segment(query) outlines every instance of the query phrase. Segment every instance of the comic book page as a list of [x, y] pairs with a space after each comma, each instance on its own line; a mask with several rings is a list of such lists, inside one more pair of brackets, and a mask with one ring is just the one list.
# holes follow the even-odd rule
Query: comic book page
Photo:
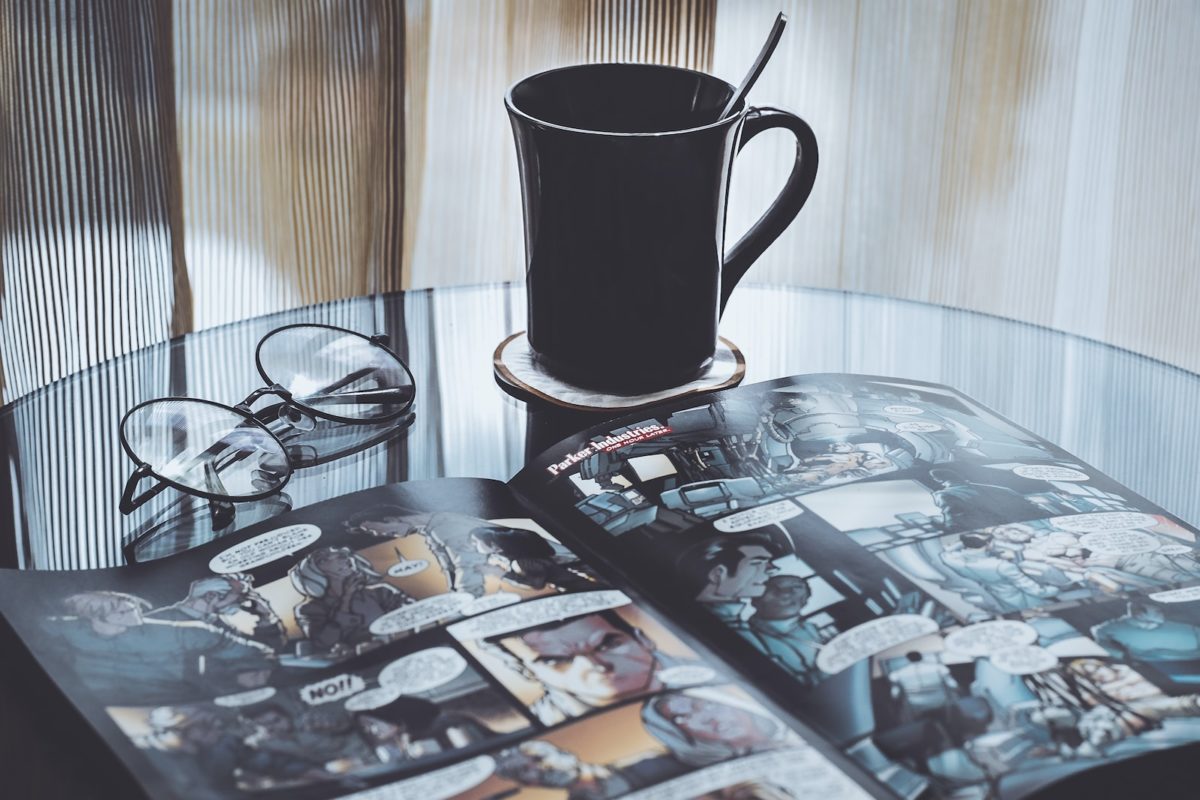
[[866, 797], [856, 784], [748, 690], [744, 680], [581, 560], [495, 481], [445, 480], [370, 490], [304, 509], [175, 557], [119, 569], [69, 573], [0, 572], [0, 607], [20, 639], [151, 796], [182, 798], [513, 798], [707, 797], [711, 798]]
[[623, 419], [574, 438], [535, 461], [511, 483], [568, 528], [590, 523], [594, 551], [617, 563], [679, 619], [743, 667], [762, 686], [901, 797], [1017, 798], [1093, 765], [1200, 739], [1200, 571], [1196, 530], [1059, 449], [947, 387], [870, 376], [818, 375], [761, 384]]

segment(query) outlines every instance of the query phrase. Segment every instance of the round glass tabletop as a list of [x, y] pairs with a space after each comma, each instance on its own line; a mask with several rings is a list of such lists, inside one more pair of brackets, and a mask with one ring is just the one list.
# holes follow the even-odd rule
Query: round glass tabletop
[[[506, 394], [493, 378], [491, 357], [496, 344], [525, 325], [525, 292], [520, 284], [431, 289], [350, 299], [265, 316], [200, 332], [144, 349], [68, 377], [0, 408], [0, 441], [8, 474], [0, 491], [0, 523], [8, 533], [0, 544], [0, 565], [36, 569], [79, 569], [123, 564], [122, 544], [139, 534], [154, 541], [149, 557], [168, 554], [288, 510], [361, 489], [400, 481], [455, 476], [509, 479], [539, 450], [600, 418], [595, 415], [525, 403]], [[720, 330], [746, 354], [748, 382], [811, 372], [846, 372], [900, 377], [949, 384], [1062, 447], [1192, 524], [1200, 522], [1200, 494], [1195, 492], [1194, 462], [1200, 447], [1200, 376], [1112, 346], [1029, 324], [928, 304], [837, 291], [749, 285], [733, 294]], [[134, 466], [119, 446], [118, 425], [126, 411], [151, 398], [186, 396], [234, 404], [263, 383], [255, 367], [255, 344], [272, 329], [299, 322], [315, 322], [386, 336], [411, 369], [416, 385], [415, 421], [405, 429], [318, 430], [292, 458], [299, 467], [280, 496], [234, 506], [231, 518], [169, 489], [125, 517], [118, 510], [123, 486]]]

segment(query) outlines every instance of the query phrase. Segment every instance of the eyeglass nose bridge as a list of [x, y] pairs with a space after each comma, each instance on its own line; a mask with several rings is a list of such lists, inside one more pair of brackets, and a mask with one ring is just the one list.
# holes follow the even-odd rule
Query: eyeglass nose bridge
[[242, 401], [233, 407], [238, 410], [248, 414], [252, 414], [251, 407], [254, 402], [266, 396], [276, 396], [285, 403], [291, 403], [292, 399], [292, 393], [277, 382], [271, 385], [258, 388], [253, 391]]

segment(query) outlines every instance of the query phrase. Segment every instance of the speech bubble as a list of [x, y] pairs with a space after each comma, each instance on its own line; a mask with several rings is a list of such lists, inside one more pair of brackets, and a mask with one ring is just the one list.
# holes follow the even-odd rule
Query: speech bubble
[[431, 596], [393, 610], [375, 619], [369, 626], [370, 633], [377, 636], [388, 636], [416, 629], [448, 616], [460, 614], [462, 609], [474, 599], [472, 594], [464, 592], [450, 592]]
[[315, 542], [321, 535], [321, 530], [318, 526], [310, 524], [297, 524], [276, 529], [259, 535], [231, 547], [213, 557], [209, 563], [209, 570], [219, 574], [243, 572], [292, 554]]
[[345, 709], [352, 712], [367, 711], [387, 705], [400, 697], [403, 693], [395, 687], [380, 687], [363, 691], [349, 698], [344, 705]]
[[596, 591], [550, 596], [527, 601], [519, 605], [501, 609], [448, 626], [447, 631], [459, 641], [480, 639], [535, 627], [542, 624], [627, 605], [630, 599], [621, 592], [613, 590]]
[[1083, 534], [1098, 532], [1154, 527], [1158, 522], [1153, 516], [1139, 512], [1095, 512], [1077, 515], [1056, 517], [1049, 521], [1060, 530]]
[[1038, 640], [1038, 632], [1034, 627], [1024, 622], [1009, 620], [996, 620], [973, 624], [949, 633], [945, 638], [945, 645], [948, 650], [974, 657], [982, 657], [997, 651], [1015, 646], [1030, 645]]
[[1189, 602], [1200, 600], [1200, 586], [1193, 586], [1182, 588], [1152, 593], [1148, 595], [1151, 600], [1161, 603], [1178, 603]]
[[868, 621], [838, 635], [823, 646], [817, 657], [817, 667], [829, 674], [836, 674], [863, 659], [915, 638], [938, 631], [938, 624], [928, 617], [912, 614], [897, 614]]
[[429, 562], [424, 559], [404, 559], [392, 565], [387, 571], [387, 575], [391, 577], [405, 577], [413, 575], [423, 571], [429, 566]]
[[989, 655], [989, 661], [998, 669], [1003, 672], [1014, 675], [1028, 675], [1046, 671], [1054, 668], [1058, 663], [1058, 657], [1048, 650], [1040, 646], [1022, 645], [999, 650]]
[[310, 705], [318, 705], [342, 699], [362, 691], [365, 687], [365, 682], [362, 677], [356, 674], [347, 673], [303, 686], [299, 691], [299, 696], [306, 703]]
[[1157, 551], [1162, 542], [1154, 535], [1141, 530], [1112, 530], [1084, 534], [1080, 539], [1081, 546], [1096, 553], [1111, 556], [1131, 556]]
[[500, 591], [493, 594], [486, 595], [476, 598], [462, 608], [461, 613], [465, 616], [472, 616], [521, 602], [521, 596], [515, 593], [504, 591]]
[[893, 415], [919, 415], [925, 413], [925, 409], [909, 405], [898, 404], [885, 406], [883, 410], [886, 414]]
[[1186, 555], [1194, 552], [1192, 547], [1185, 544], [1178, 543], [1176, 544], [1165, 544], [1159, 547], [1156, 552], [1167, 556]]
[[691, 686], [709, 682], [715, 678], [717, 674], [715, 670], [703, 665], [685, 665], [672, 666], [662, 670], [656, 674], [660, 681], [670, 687], [680, 687]]
[[395, 688], [404, 694], [417, 694], [451, 682], [466, 670], [467, 662], [458, 652], [451, 648], [442, 646], [420, 651], [405, 656], [390, 663], [380, 672], [378, 680], [381, 687]]
[[267, 700], [276, 695], [276, 688], [267, 686], [239, 693], [217, 697], [212, 700], [216, 705], [224, 707], [238, 707], [250, 705]]
[[753, 529], [792, 518], [804, 513], [802, 508], [789, 500], [782, 500], [731, 514], [715, 521], [712, 525], [719, 531], [729, 533], [740, 532]]
[[475, 787], [487, 780], [495, 771], [495, 760], [489, 756], [479, 756], [472, 759], [411, 778], [341, 796], [343, 800], [412, 800], [416, 798], [423, 800], [445, 800]]
[[1054, 465], [1037, 465], [1027, 464], [1014, 467], [1011, 472], [1020, 477], [1034, 480], [1051, 481], [1062, 481], [1077, 482], [1090, 480], [1090, 476], [1081, 471], [1071, 468]]
[[896, 429], [901, 432], [922, 433], [930, 433], [943, 430], [943, 426], [936, 423], [920, 421], [907, 421], [896, 424]]
[[765, 783], [772, 786], [803, 787], [803, 797], [823, 797], [835, 800], [865, 800], [870, 797], [815, 749], [798, 743], [793, 746], [713, 764], [634, 792], [622, 795], [623, 800], [677, 800], [681, 798], [706, 797], [721, 790], [741, 784]]

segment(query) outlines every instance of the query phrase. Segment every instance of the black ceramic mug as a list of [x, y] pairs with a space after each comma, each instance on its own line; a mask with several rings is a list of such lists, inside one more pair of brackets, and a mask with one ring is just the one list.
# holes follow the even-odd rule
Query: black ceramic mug
[[[719, 317], [738, 279], [795, 218], [812, 190], [817, 168], [817, 143], [809, 126], [796, 115], [779, 109], [737, 107], [727, 119], [717, 118], [736, 88], [717, 77], [686, 69], [640, 64], [592, 64], [545, 71], [514, 84], [505, 99], [515, 136], [524, 208], [528, 303], [528, 338], [535, 357], [552, 373], [578, 386], [630, 395], [686, 383], [710, 365], [716, 349]], [[758, 222], [726, 254], [724, 244], [727, 199], [734, 156], [753, 137], [770, 128], [786, 128], [797, 137], [796, 157], [785, 187]]]

